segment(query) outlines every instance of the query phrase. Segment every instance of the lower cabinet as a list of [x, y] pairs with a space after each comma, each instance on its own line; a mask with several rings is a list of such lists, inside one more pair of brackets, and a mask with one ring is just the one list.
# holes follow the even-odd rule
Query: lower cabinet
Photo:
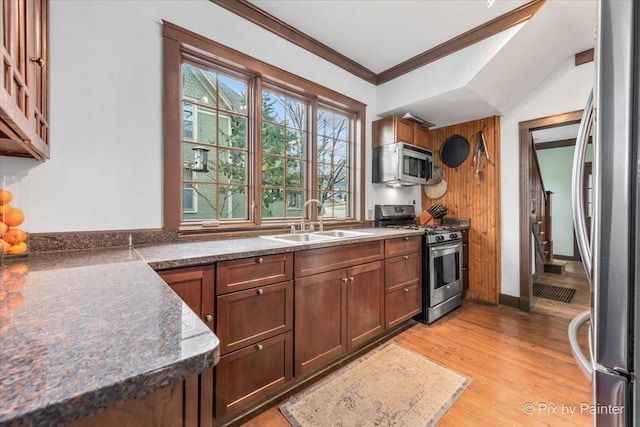
[[401, 323], [411, 318], [422, 311], [422, 287], [420, 283], [416, 283], [393, 292], [387, 294], [385, 304], [386, 308], [385, 315], [385, 324], [387, 329], [392, 328]]
[[215, 417], [219, 418], [245, 407], [275, 390], [292, 378], [293, 333], [289, 331], [221, 357], [215, 371]]
[[384, 301], [383, 262], [374, 262], [295, 279], [295, 377], [306, 375], [344, 355], [348, 352], [374, 338], [384, 332]]

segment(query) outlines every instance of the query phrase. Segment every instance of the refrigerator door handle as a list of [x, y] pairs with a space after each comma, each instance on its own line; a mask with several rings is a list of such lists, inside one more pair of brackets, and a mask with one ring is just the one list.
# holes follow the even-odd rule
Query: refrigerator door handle
[[593, 360], [591, 337], [589, 337], [589, 347], [591, 359], [590, 361], [584, 354], [578, 342], [578, 332], [581, 327], [590, 320], [590, 309], [581, 313], [573, 319], [571, 321], [568, 328], [569, 341], [572, 353], [578, 364], [578, 365], [588, 379], [592, 382], [593, 369], [592, 359]]
[[573, 220], [578, 247], [585, 270], [590, 282], [592, 279], [592, 265], [591, 248], [588, 239], [584, 207], [583, 187], [584, 169], [584, 164], [589, 136], [593, 122], [593, 90], [592, 90], [583, 113], [579, 128], [574, 155], [572, 175], [572, 202]]

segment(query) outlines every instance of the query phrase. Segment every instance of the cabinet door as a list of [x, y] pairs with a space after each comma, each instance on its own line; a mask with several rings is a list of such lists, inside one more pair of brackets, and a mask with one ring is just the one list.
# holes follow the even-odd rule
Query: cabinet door
[[396, 139], [398, 140], [393, 142], [405, 142], [410, 144], [414, 144], [414, 131], [413, 122], [397, 117], [396, 124]]
[[343, 355], [347, 349], [346, 335], [347, 331], [346, 314], [346, 291], [347, 273], [346, 269], [341, 269], [297, 279], [295, 283], [295, 318], [294, 322], [295, 338], [295, 377], [305, 375]]
[[170, 270], [158, 272], [163, 279], [194, 312], [213, 330], [214, 310], [214, 268], [212, 264], [211, 266], [198, 267]]
[[385, 259], [385, 288], [387, 293], [421, 282], [422, 262], [422, 257], [421, 252], [414, 252], [408, 254]]
[[228, 294], [217, 297], [217, 310], [216, 333], [220, 341], [220, 349], [222, 355], [284, 332], [291, 330], [293, 326], [293, 281], [281, 283]]
[[221, 357], [215, 368], [215, 417], [219, 418], [229, 413], [237, 411], [245, 407], [273, 391], [292, 378], [292, 332], [288, 332]]
[[422, 286], [419, 284], [415, 284], [386, 295], [385, 308], [386, 329], [392, 328], [422, 311]]
[[421, 147], [425, 148], [430, 149], [428, 139], [428, 131], [417, 124], [414, 124], [414, 144]]
[[347, 272], [348, 279], [347, 286], [347, 318], [348, 350], [355, 348], [384, 332], [384, 297], [383, 274], [383, 263], [379, 261], [349, 268]]

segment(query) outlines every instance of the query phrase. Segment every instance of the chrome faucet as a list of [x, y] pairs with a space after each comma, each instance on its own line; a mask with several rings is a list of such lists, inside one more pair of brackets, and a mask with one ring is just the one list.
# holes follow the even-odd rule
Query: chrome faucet
[[305, 225], [304, 220], [305, 216], [305, 212], [308, 205], [313, 202], [317, 204], [321, 207], [322, 211], [321, 212], [319, 226], [319, 231], [323, 231], [323, 216], [325, 212], [325, 207], [322, 203], [322, 202], [317, 199], [310, 199], [304, 203], [301, 214], [301, 231], [305, 232]]

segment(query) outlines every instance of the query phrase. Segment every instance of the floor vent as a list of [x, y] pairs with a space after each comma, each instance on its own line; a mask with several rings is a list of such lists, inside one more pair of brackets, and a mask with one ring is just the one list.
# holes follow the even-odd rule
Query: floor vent
[[577, 289], [563, 287], [547, 284], [536, 282], [534, 282], [533, 287], [533, 296], [548, 299], [565, 303], [570, 303]]

